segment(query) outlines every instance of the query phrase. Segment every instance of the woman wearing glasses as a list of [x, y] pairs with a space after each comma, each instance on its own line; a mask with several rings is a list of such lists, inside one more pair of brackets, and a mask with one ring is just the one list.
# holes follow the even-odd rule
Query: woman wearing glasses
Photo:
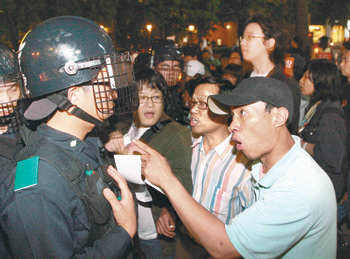
[[[151, 69], [144, 69], [137, 72], [135, 76], [138, 89], [139, 103], [139, 107], [133, 114], [133, 122], [128, 132], [124, 136], [120, 133], [113, 133], [112, 139], [105, 145], [108, 151], [128, 154], [132, 153], [133, 149], [132, 140], [141, 138], [147, 141], [149, 145], [155, 149], [168, 159], [171, 168], [185, 188], [191, 193], [192, 192], [191, 169], [191, 133], [189, 129], [175, 121], [165, 114], [164, 110], [166, 107], [168, 98], [167, 85], [162, 75], [158, 72]], [[134, 185], [135, 191], [138, 202], [138, 232], [140, 239], [140, 247], [142, 252], [146, 258], [173, 258], [175, 248], [176, 234], [179, 234], [179, 219], [176, 218], [171, 205], [165, 195], [145, 185]], [[149, 133], [157, 129], [161, 128], [158, 133]], [[151, 138], [145, 139], [146, 135], [151, 135]]]
[[284, 60], [284, 39], [286, 38], [282, 30], [280, 25], [278, 25], [269, 17], [264, 16], [260, 14], [255, 14], [248, 18], [243, 25], [243, 34], [240, 38], [240, 42], [243, 59], [253, 64], [253, 70], [250, 76], [252, 77], [257, 76], [273, 78], [285, 82], [289, 87], [293, 94], [294, 106], [293, 118], [288, 128], [292, 134], [296, 134], [297, 132], [299, 117], [299, 111], [301, 96], [297, 81], [287, 78], [283, 73], [281, 67]]

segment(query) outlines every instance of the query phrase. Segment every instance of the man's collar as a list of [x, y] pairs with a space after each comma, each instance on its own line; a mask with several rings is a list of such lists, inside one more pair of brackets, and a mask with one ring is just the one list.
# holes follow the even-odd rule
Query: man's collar
[[[215, 151], [218, 155], [221, 160], [225, 160], [225, 159], [230, 152], [234, 146], [234, 144], [231, 138], [233, 138], [232, 137], [231, 133], [229, 136], [218, 145], [214, 148]], [[193, 143], [191, 147], [193, 148], [197, 146], [198, 145], [200, 145], [199, 149], [203, 149], [203, 137], [201, 136], [197, 138], [195, 138], [193, 139]]]
[[262, 166], [261, 162], [258, 163], [253, 165], [252, 176], [254, 179], [256, 183], [265, 188], [269, 188], [288, 171], [286, 167], [289, 167], [291, 161], [294, 161], [294, 157], [298, 154], [301, 148], [300, 143], [300, 138], [296, 136], [293, 135], [294, 144], [290, 150], [275, 164], [273, 166], [265, 175], [262, 179], [259, 179], [261, 166]]
[[64, 149], [66, 149], [72, 152], [76, 152], [79, 153], [83, 151], [83, 150], [86, 146], [86, 144], [78, 138], [65, 132], [59, 131], [51, 127], [44, 123], [37, 128], [37, 132], [44, 137], [48, 139], [53, 143], [59, 146]]

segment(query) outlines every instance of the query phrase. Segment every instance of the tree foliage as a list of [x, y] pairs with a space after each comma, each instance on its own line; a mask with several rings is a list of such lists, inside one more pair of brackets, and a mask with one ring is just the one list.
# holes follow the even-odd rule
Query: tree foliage
[[25, 33], [38, 23], [52, 17], [64, 15], [76, 15], [91, 19], [98, 23], [102, 22], [111, 26], [114, 22], [116, 13], [115, 11], [120, 1], [110, 0], [101, 0], [97, 1], [91, 0], [71, 0], [68, 2], [64, 0], [2, 0], [0, 3], [0, 40], [3, 42], [16, 49]]
[[337, 24], [341, 25], [346, 26], [347, 21], [350, 17], [350, 0], [331, 0], [333, 1], [325, 0], [314, 0], [309, 2], [309, 8], [311, 12], [312, 10], [311, 17], [311, 22], [314, 24], [324, 24], [328, 23], [332, 25]]
[[186, 29], [191, 24], [195, 25], [199, 35], [205, 35], [212, 23], [218, 21], [216, 14], [219, 8], [220, 0], [194, 0], [190, 1], [172, 0], [131, 0], [127, 1], [124, 1], [118, 10], [117, 14], [116, 31], [116, 38], [123, 38], [123, 34], [130, 36], [129, 43], [135, 45], [148, 37], [148, 32], [146, 29], [146, 24], [152, 24], [152, 38], [162, 38], [173, 35], [181, 36], [186, 33]]
[[[294, 26], [296, 17], [295, 0], [98, 0], [72, 0], [68, 2], [64, 0], [0, 0], [0, 40], [16, 49], [23, 35], [36, 24], [51, 17], [62, 15], [76, 15], [88, 18], [111, 29], [112, 37], [119, 47], [127, 48], [140, 44], [144, 46], [150, 36], [163, 38], [172, 35], [183, 36], [188, 33], [187, 29], [190, 24], [195, 25], [199, 37], [206, 35], [211, 26], [216, 23], [223, 23], [229, 21], [243, 21], [250, 12], [260, 12], [271, 16], [283, 25]], [[350, 9], [350, 0], [314, 0], [309, 2], [309, 9], [311, 13], [312, 22], [316, 21], [322, 24], [329, 22], [333, 25], [337, 21], [344, 26], [349, 17]], [[145, 29], [148, 22], [154, 26], [151, 34]]]

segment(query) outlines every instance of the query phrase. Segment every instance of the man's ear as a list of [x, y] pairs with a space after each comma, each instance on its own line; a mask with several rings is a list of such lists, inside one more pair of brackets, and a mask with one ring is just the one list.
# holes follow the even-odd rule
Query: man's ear
[[265, 40], [265, 45], [269, 51], [273, 51], [274, 47], [275, 49], [276, 42], [274, 38], [269, 38], [271, 39]]
[[69, 101], [73, 104], [77, 104], [78, 98], [78, 94], [81, 89], [81, 87], [73, 86], [68, 89], [67, 97]]
[[275, 107], [274, 109], [275, 121], [275, 127], [279, 127], [285, 125], [287, 123], [289, 116], [289, 111], [284, 107], [278, 107], [280, 108]]

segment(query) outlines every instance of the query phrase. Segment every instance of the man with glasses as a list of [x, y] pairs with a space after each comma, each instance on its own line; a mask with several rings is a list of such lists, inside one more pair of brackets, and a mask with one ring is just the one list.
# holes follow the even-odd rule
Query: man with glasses
[[[199, 81], [195, 87], [190, 104], [190, 124], [194, 137], [192, 147], [192, 160], [191, 165], [193, 188], [192, 197], [222, 222], [228, 224], [232, 218], [251, 205], [254, 200], [253, 190], [250, 181], [250, 171], [251, 161], [235, 148], [234, 143], [231, 138], [231, 134], [228, 129], [230, 119], [230, 115], [216, 115], [209, 110], [207, 101], [210, 95], [222, 94], [231, 91], [234, 87], [229, 81], [212, 77], [206, 77]], [[188, 236], [177, 248], [176, 255], [180, 258], [206, 258], [210, 256], [203, 247], [198, 244]]]
[[182, 88], [181, 83], [183, 67], [183, 52], [181, 48], [177, 47], [174, 41], [166, 39], [162, 39], [155, 42], [152, 51], [151, 64], [151, 68], [161, 73], [165, 80], [168, 86], [169, 96], [169, 102], [167, 107], [165, 111], [169, 116], [180, 123], [184, 124], [184, 110], [182, 96]]
[[[141, 139], [146, 142], [160, 153], [167, 158], [174, 173], [179, 180], [189, 193], [192, 193], [191, 170], [191, 133], [189, 129], [174, 121], [163, 111], [168, 104], [168, 88], [164, 79], [160, 73], [151, 69], [145, 69], [137, 72], [135, 75], [138, 91], [139, 103], [139, 107], [133, 114], [133, 121], [131, 126], [128, 131], [124, 136], [120, 133], [116, 132], [112, 133], [111, 139], [104, 146], [111, 152], [130, 154], [129, 143], [136, 139]], [[181, 223], [175, 216], [173, 209], [166, 196], [150, 187], [148, 188], [144, 185], [133, 185], [138, 201], [138, 234], [140, 238], [140, 247], [145, 256], [150, 259], [157, 258], [172, 258], [174, 254], [176, 241], [181, 237]]]
[[253, 77], [267, 77], [280, 80], [286, 83], [293, 93], [294, 107], [293, 117], [288, 127], [292, 135], [297, 133], [299, 117], [299, 110], [301, 99], [300, 89], [297, 81], [286, 77], [283, 73], [281, 67], [284, 63], [285, 37], [282, 30], [279, 25], [274, 22], [271, 17], [264, 16], [260, 14], [254, 14], [245, 21], [243, 25], [243, 34], [240, 38], [241, 51], [244, 60], [251, 62], [253, 66], [253, 70], [250, 76]]
[[251, 179], [257, 201], [225, 224], [209, 212], [185, 192], [178, 180], [173, 176], [165, 158], [140, 141], [134, 141], [135, 149], [142, 153], [142, 173], [149, 181], [163, 189], [178, 214], [191, 234], [199, 241], [214, 258], [331, 258], [336, 259], [337, 227], [336, 217], [337, 215], [335, 193], [332, 183], [328, 176], [307, 152], [301, 147], [299, 138], [290, 134], [286, 124], [293, 113], [293, 101], [292, 94], [287, 86], [279, 80], [261, 77], [244, 79], [230, 94], [211, 95], [208, 99], [209, 110], [217, 114], [231, 114], [232, 121], [229, 127], [236, 149], [244, 153], [249, 159], [257, 160], [252, 167]]
[[[15, 258], [125, 258], [132, 250], [132, 239], [136, 232], [136, 216], [133, 199], [125, 181], [105, 158], [102, 145], [99, 139], [88, 135], [92, 130], [115, 112], [119, 112], [123, 109], [132, 110], [136, 105], [130, 101], [136, 93], [131, 66], [131, 62], [128, 53], [117, 54], [113, 42], [106, 32], [93, 22], [84, 18], [72, 16], [63, 16], [49, 19], [37, 25], [23, 38], [19, 51], [19, 61], [25, 80], [27, 92], [35, 99], [23, 115], [30, 120], [40, 120], [46, 118], [47, 122], [42, 124], [34, 132], [25, 127], [21, 128], [21, 133], [25, 146], [16, 156], [15, 164], [0, 189], [0, 257], [5, 259], [9, 255]], [[119, 186], [121, 194], [117, 190], [116, 185], [109, 176], [112, 176]]]

